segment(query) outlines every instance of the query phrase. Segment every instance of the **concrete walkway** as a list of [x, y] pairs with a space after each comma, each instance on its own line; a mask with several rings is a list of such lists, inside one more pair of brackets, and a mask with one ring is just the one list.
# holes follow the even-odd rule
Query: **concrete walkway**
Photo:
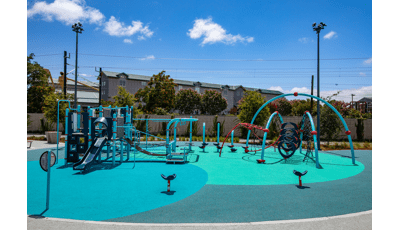
[[72, 220], [52, 218], [43, 218], [27, 217], [27, 229], [39, 229], [43, 230], [50, 229], [69, 230], [73, 229], [98, 230], [109, 229], [116, 230], [135, 229], [156, 230], [187, 229], [204, 230], [208, 229], [225, 230], [243, 229], [248, 230], [271, 229], [272, 230], [290, 230], [288, 229], [303, 230], [323, 229], [330, 230], [344, 229], [353, 230], [365, 230], [372, 229], [372, 211], [328, 217], [297, 220], [273, 221], [242, 223], [236, 223], [232, 224], [228, 223], [200, 224], [154, 224], [132, 223], [101, 222]]

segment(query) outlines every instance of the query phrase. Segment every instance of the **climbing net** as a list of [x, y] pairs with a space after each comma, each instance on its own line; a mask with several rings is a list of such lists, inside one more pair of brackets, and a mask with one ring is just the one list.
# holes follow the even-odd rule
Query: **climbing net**
[[305, 145], [306, 153], [304, 158], [303, 161], [308, 158], [313, 160], [313, 147], [312, 142], [313, 142], [312, 127], [310, 119], [308, 116], [304, 116], [300, 125], [302, 128], [301, 133], [302, 131], [302, 140]]

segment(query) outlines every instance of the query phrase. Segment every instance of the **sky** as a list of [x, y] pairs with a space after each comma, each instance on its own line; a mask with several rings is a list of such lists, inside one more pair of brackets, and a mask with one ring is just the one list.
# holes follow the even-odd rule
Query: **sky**
[[76, 34], [71, 27], [75, 22], [81, 22], [84, 30], [78, 37], [78, 68], [79, 80], [97, 82], [96, 77], [100, 67], [105, 71], [110, 71], [151, 76], [163, 70], [174, 79], [196, 81], [277, 90], [286, 93], [300, 92], [311, 93], [311, 79], [314, 74], [314, 96], [317, 90], [317, 57], [318, 37], [312, 26], [315, 21], [318, 25], [321, 21], [327, 25], [320, 33], [320, 96], [326, 97], [340, 91], [336, 99], [350, 102], [354, 93], [354, 101], [372, 95], [372, 1], [197, 1], [133, 1], [51, 0], [49, 1], [27, 1], [27, 55], [34, 53], [37, 62], [51, 71], [52, 77], [57, 79], [63, 69], [63, 52], [67, 51], [70, 55], [67, 72], [74, 78], [76, 46]]

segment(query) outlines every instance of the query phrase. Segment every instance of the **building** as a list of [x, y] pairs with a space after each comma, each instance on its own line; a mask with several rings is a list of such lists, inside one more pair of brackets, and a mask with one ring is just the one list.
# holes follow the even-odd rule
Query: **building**
[[[79, 105], [81, 105], [82, 109], [86, 109], [88, 106], [93, 107], [98, 107], [100, 102], [99, 97], [99, 84], [93, 83], [94, 82], [83, 81], [79, 81], [77, 85], [77, 101]], [[49, 81], [49, 85], [54, 87], [56, 92], [60, 92], [63, 93], [63, 82], [59, 82], [58, 79], [54, 79], [50, 78], [48, 81]], [[70, 80], [67, 80], [67, 94], [74, 94], [75, 92], [75, 82]], [[70, 106], [74, 106], [72, 101]]]
[[372, 113], [372, 97], [364, 97], [356, 102], [355, 103], [355, 107], [358, 111], [359, 110], [364, 113]]
[[[205, 90], [216, 90], [220, 92], [225, 99], [227, 99], [228, 105], [227, 109], [221, 113], [226, 114], [234, 107], [237, 107], [240, 99], [243, 97], [244, 91], [255, 91], [259, 92], [268, 100], [284, 93], [272, 90], [252, 88], [239, 85], [235, 86], [215, 84], [202, 82], [198, 82], [174, 79], [174, 81], [177, 85], [175, 88], [176, 92], [182, 89], [187, 89], [191, 88], [201, 94], [205, 92]], [[145, 87], [150, 80], [151, 76], [138, 75], [106, 71], [102, 71], [100, 74], [101, 78], [101, 100], [113, 101], [113, 96], [117, 95], [118, 90], [118, 86], [125, 87], [129, 93], [134, 94], [140, 89]]]

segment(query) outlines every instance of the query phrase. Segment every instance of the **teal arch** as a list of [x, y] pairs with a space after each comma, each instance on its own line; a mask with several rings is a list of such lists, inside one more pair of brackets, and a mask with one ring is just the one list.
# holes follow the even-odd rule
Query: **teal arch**
[[[269, 100], [260, 107], [257, 111], [253, 117], [252, 121], [249, 123], [253, 124], [254, 121], [263, 108], [267, 106], [270, 103], [280, 98], [288, 96], [302, 96], [310, 97], [322, 102], [333, 110], [340, 119], [345, 128], [346, 131], [350, 131], [349, 130], [346, 123], [344, 119], [341, 115], [331, 104], [324, 100], [316, 96], [303, 93], [296, 93], [298, 95], [295, 95], [295, 93], [289, 93], [291, 94], [283, 94], [279, 96], [273, 98]], [[351, 150], [352, 158], [352, 163], [355, 164], [354, 148], [353, 147], [351, 136], [350, 134], [347, 134]], [[248, 146], [251, 130], [249, 130], [248, 133], [246, 142], [246, 146]]]
[[[170, 120], [168, 124], [167, 123], [166, 131], [167, 129], [166, 136], [166, 151], [167, 157], [171, 154], [171, 150], [175, 150], [176, 146], [176, 127], [178, 123], [176, 122], [184, 122], [188, 121], [191, 122], [199, 120], [196, 118], [176, 118], [171, 120]], [[169, 136], [170, 126], [175, 123], [174, 128], [174, 139], [173, 146], [170, 145], [169, 140]], [[190, 140], [191, 142], [191, 139]]]
[[[276, 111], [270, 116], [270, 117], [267, 123], [266, 128], [267, 129], [269, 129], [270, 124], [274, 116], [278, 115], [281, 122], [282, 124], [283, 122], [283, 120], [281, 115]], [[268, 132], [264, 132], [263, 140], [262, 144], [261, 157], [262, 161], [264, 159], [265, 145], [266, 140]]]

